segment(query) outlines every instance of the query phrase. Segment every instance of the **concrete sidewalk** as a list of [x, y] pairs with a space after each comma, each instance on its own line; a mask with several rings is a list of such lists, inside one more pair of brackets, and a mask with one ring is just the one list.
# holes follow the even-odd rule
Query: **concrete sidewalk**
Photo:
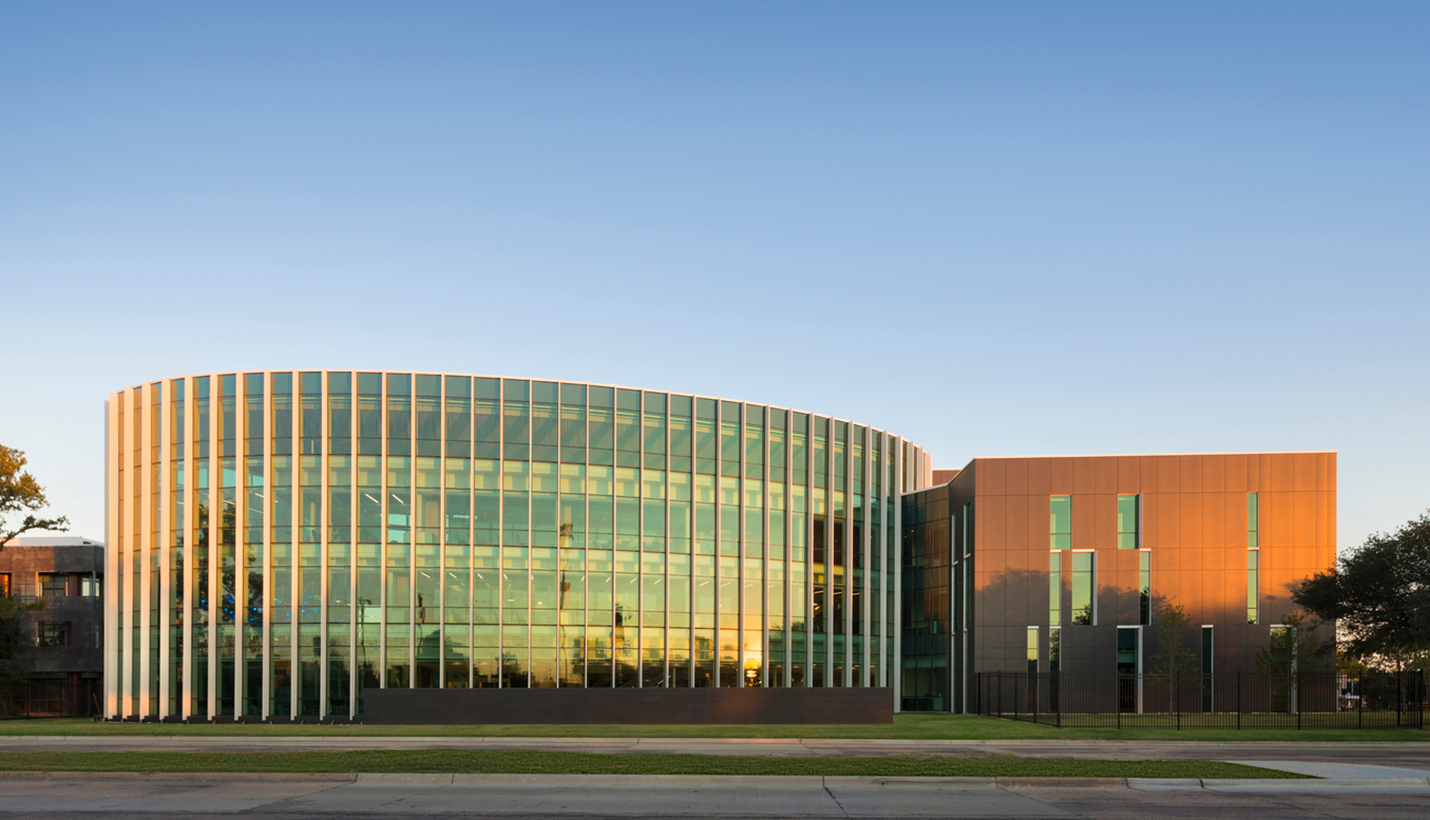
[[271, 817], [402, 817], [423, 816], [751, 818], [772, 816], [798, 818], [1051, 817], [1081, 816], [1142, 818], [1170, 813], [1199, 816], [1276, 818], [1332, 815], [1345, 818], [1430, 815], [1430, 780], [1320, 781], [1311, 780], [1246, 781], [1106, 779], [771, 777], [393, 774], [355, 775], [130, 775], [0, 774], [0, 812], [31, 815], [103, 813], [109, 819], [167, 814], [202, 817], [242, 812]]

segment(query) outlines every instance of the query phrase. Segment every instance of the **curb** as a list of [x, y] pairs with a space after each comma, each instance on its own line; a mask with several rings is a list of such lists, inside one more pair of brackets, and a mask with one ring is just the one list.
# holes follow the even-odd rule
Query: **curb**
[[1231, 779], [1012, 777], [921, 777], [678, 775], [460, 774], [418, 773], [278, 773], [0, 772], [0, 782], [8, 781], [247, 782], [323, 782], [341, 784], [437, 786], [460, 785], [575, 787], [607, 786], [623, 788], [720, 787], [761, 785], [808, 786], [812, 788], [871, 786], [969, 789], [1018, 788], [1128, 788], [1140, 791], [1220, 792], [1227, 793], [1430, 793], [1430, 778], [1392, 778], [1353, 780], [1309, 779]]

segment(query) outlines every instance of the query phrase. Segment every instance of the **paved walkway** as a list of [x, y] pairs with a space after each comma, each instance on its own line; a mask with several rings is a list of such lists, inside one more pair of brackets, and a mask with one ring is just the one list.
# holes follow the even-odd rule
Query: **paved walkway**
[[110, 819], [172, 814], [203, 817], [240, 813], [272, 818], [461, 816], [474, 817], [657, 817], [704, 818], [788, 817], [792, 818], [1059, 817], [1138, 818], [1169, 815], [1266, 820], [1312, 817], [1373, 818], [1430, 816], [1430, 781], [1374, 781], [1020, 780], [979, 778], [930, 778], [922, 779], [803, 777], [654, 777], [519, 775], [168, 775], [134, 776], [60, 774], [43, 776], [0, 775], [0, 814], [17, 813], [33, 816], [102, 814]]

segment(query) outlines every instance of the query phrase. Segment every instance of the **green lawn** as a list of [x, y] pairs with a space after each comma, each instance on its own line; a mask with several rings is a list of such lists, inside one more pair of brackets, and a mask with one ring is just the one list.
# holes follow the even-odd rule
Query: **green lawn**
[[892, 724], [754, 725], [603, 725], [599, 724], [475, 725], [414, 725], [410, 726], [281, 724], [166, 724], [98, 723], [88, 719], [0, 720], [0, 735], [116, 735], [353, 737], [361, 736], [613, 737], [861, 738], [920, 739], [1115, 739], [1245, 741], [1375, 741], [1430, 742], [1430, 729], [1260, 729], [1084, 728], [1061, 728], [983, 717], [940, 714], [901, 713]]
[[931, 777], [1117, 777], [1206, 778], [1296, 778], [1300, 775], [1215, 761], [1139, 761], [1019, 758], [1008, 756], [965, 758], [906, 756], [870, 758], [779, 758], [670, 754], [602, 754], [517, 750], [432, 750], [410, 751], [369, 750], [344, 752], [267, 753], [217, 753], [0, 752], [0, 771], [179, 772], [317, 772], [619, 774], [661, 775], [680, 774], [755, 776], [788, 775]]

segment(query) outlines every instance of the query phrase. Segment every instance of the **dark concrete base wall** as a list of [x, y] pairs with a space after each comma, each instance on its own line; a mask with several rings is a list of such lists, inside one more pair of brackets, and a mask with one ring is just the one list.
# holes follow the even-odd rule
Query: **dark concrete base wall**
[[364, 689], [363, 723], [393, 724], [767, 724], [892, 723], [894, 697], [890, 688], [689, 688], [553, 689]]

